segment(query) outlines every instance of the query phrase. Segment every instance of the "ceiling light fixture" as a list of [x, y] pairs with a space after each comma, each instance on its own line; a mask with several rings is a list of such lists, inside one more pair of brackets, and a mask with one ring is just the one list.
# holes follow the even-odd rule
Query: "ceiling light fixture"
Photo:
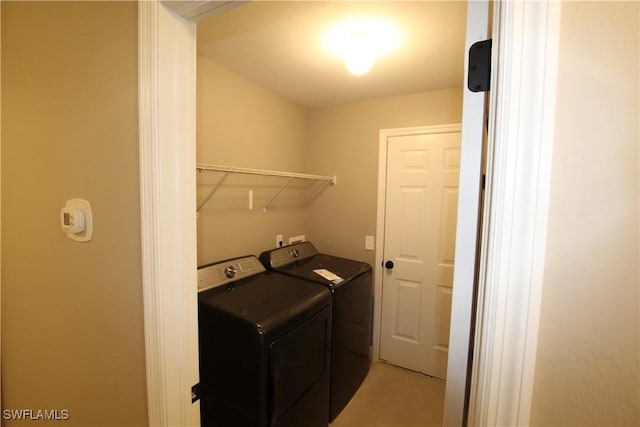
[[343, 60], [348, 71], [355, 75], [363, 75], [370, 71], [376, 60], [397, 48], [402, 38], [399, 30], [388, 22], [374, 18], [358, 18], [345, 21], [331, 27], [325, 35], [324, 46], [330, 52]]

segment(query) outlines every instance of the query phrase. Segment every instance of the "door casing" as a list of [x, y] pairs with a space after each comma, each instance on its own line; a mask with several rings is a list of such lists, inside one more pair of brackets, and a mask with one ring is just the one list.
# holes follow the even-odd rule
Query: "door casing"
[[[492, 89], [497, 95], [491, 98], [487, 166], [487, 199], [482, 239], [475, 347], [471, 384], [466, 384], [464, 389], [447, 389], [445, 405], [445, 425], [462, 425], [465, 395], [470, 394], [469, 422], [474, 425], [527, 425], [531, 406], [544, 260], [555, 106], [561, 2], [495, 2], [493, 24]], [[195, 184], [184, 186], [193, 180], [195, 165], [195, 20], [183, 16], [158, 0], [139, 1], [139, 56], [142, 242], [144, 246], [142, 254], [149, 424], [155, 426], [198, 426], [197, 405], [191, 405], [191, 388], [197, 367], [197, 341], [193, 341], [197, 326], [195, 272]], [[232, 2], [199, 1], [199, 7], [211, 10]], [[169, 307], [174, 323], [161, 318]], [[167, 92], [179, 81], [184, 91]], [[519, 284], [518, 292], [511, 292], [514, 283]], [[159, 120], [161, 110], [168, 121]], [[528, 238], [510, 240], [519, 234]]]

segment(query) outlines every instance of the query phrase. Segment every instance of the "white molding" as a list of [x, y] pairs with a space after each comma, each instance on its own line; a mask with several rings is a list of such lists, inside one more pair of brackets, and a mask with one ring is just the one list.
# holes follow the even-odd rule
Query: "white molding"
[[[494, 2], [494, 8], [506, 10], [499, 24], [504, 45], [494, 42], [500, 68], [494, 65], [491, 138], [495, 145], [487, 157], [495, 171], [489, 179], [486, 228], [484, 234], [478, 322], [470, 414], [472, 424], [491, 425], [525, 425], [529, 417], [537, 340], [537, 333], [546, 230], [546, 211], [553, 125], [559, 3], [553, 2]], [[149, 417], [149, 425], [197, 425], [197, 406], [186, 401], [184, 388], [197, 376], [197, 335], [195, 240], [195, 182], [191, 182], [195, 165], [195, 40], [185, 37], [180, 43], [178, 34], [191, 33], [195, 27], [153, 0], [140, 3], [140, 60], [141, 212], [143, 231], [143, 262]], [[459, 413], [460, 392], [450, 394], [449, 380], [447, 388], [445, 422], [447, 426], [448, 414]], [[182, 82], [175, 78], [184, 65], [194, 68]]]
[[494, 62], [492, 87], [500, 89], [495, 91], [490, 113], [490, 142], [488, 155], [486, 219], [483, 234], [483, 256], [481, 264], [473, 382], [471, 392], [470, 425], [525, 426], [529, 424], [537, 345], [540, 305], [545, 257], [550, 176], [555, 113], [560, 15], [561, 2], [498, 2], [495, 6], [500, 9], [494, 24], [497, 31], [493, 44]]
[[489, 25], [489, 4], [485, 1], [473, 1], [468, 3], [467, 18], [467, 31], [465, 43], [465, 77], [463, 95], [462, 135], [461, 148], [457, 220], [456, 231], [455, 261], [447, 374], [443, 426], [460, 426], [464, 424], [467, 414], [468, 385], [470, 376], [471, 340], [476, 309], [474, 305], [478, 252], [479, 230], [481, 199], [481, 185], [486, 94], [482, 92], [475, 94], [466, 88], [468, 64], [468, 51], [475, 42], [488, 39]]
[[[0, 365], [1, 367], [2, 355], [2, 350], [1, 345], [2, 341], [1, 337], [2, 333], [1, 320], [1, 307], [0, 310]], [[0, 252], [0, 307], [2, 306], [1, 301], [1, 282], [2, 284], [1, 276], [1, 250]], [[2, 138], [0, 137], [0, 176], [2, 176], [1, 171], [1, 151], [1, 144]], [[1, 102], [0, 105], [0, 136], [2, 128], [1, 121], [2, 114], [1, 113]], [[2, 23], [1, 14], [2, 9], [0, 4], [0, 31], [1, 29], [1, 21]], [[0, 402], [2, 402], [2, 387], [0, 386]], [[2, 371], [0, 368], [0, 385], [2, 384]], [[0, 70], [2, 69], [1, 63], [2, 61], [2, 56], [0, 51]], [[0, 212], [2, 211], [1, 206], [1, 190], [0, 192]], [[1, 96], [2, 89], [0, 83], [0, 100]], [[1, 231], [2, 227], [0, 226], [0, 243], [1, 241]], [[2, 81], [0, 72], [0, 82]], [[1, 36], [0, 38], [0, 47], [1, 45]], [[1, 214], [0, 216], [0, 223], [1, 225]], [[1, 30], [0, 34], [2, 34]], [[1, 185], [1, 179], [0, 180]], [[0, 184], [0, 190], [1, 186]]]
[[149, 426], [199, 426], [199, 405], [191, 403], [191, 386], [198, 381], [195, 196], [195, 24], [184, 20], [155, 0], [139, 2], [139, 58], [140, 170], [143, 285]]

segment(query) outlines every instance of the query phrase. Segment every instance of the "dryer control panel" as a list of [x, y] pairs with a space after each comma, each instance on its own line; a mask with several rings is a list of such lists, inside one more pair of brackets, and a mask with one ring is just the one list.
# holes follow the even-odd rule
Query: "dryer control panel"
[[220, 286], [258, 274], [262, 273], [266, 271], [264, 267], [255, 256], [248, 256], [211, 264], [198, 268], [198, 292]]
[[297, 261], [309, 258], [318, 254], [319, 253], [311, 242], [306, 241], [299, 243], [290, 245], [269, 251], [261, 254], [260, 259], [268, 264], [272, 268], [278, 268]]

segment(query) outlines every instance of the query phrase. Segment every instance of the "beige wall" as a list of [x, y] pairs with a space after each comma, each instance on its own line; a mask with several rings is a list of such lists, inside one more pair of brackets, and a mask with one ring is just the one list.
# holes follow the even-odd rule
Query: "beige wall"
[[[198, 222], [198, 265], [240, 255], [255, 254], [275, 246], [275, 234], [284, 234], [285, 244], [291, 236], [303, 234], [323, 251], [373, 263], [373, 252], [364, 250], [364, 234], [374, 235], [376, 230], [378, 147], [379, 129], [436, 124], [460, 123], [462, 90], [456, 89], [375, 99], [342, 105], [310, 109], [297, 105], [278, 94], [227, 69], [202, 56], [198, 56], [197, 125], [197, 162], [204, 163], [338, 176], [338, 183], [335, 187], [316, 185], [306, 192], [298, 183], [281, 193], [267, 214], [261, 210], [284, 180], [230, 175], [200, 212]], [[198, 177], [198, 200], [202, 200], [223, 174], [205, 173]], [[254, 210], [248, 210], [248, 189], [254, 191]]]
[[449, 89], [440, 91], [373, 99], [336, 106], [314, 109], [310, 115], [309, 138], [307, 156], [307, 169], [316, 173], [338, 175], [338, 185], [322, 193], [308, 210], [308, 238], [315, 243], [319, 250], [341, 256], [360, 260], [374, 264], [374, 252], [364, 250], [365, 235], [376, 235], [379, 133], [381, 129], [455, 123], [460, 123], [462, 111], [462, 89]]
[[[71, 418], [62, 424], [71, 426], [116, 425], [147, 425], [140, 240], [137, 88], [137, 6], [135, 2], [42, 2], [2, 2], [2, 235], [2, 322], [2, 409], [67, 409]], [[94, 217], [94, 239], [88, 243], [77, 243], [67, 238], [60, 228], [60, 211], [67, 199], [77, 197], [90, 200]], [[6, 425], [49, 425], [42, 421], [22, 423], [8, 421]]]
[[[305, 172], [306, 133], [308, 122], [308, 110], [286, 99], [280, 95], [218, 65], [202, 56], [197, 57], [197, 161], [201, 163], [281, 171]], [[282, 193], [266, 214], [262, 209], [284, 182], [283, 178], [272, 179], [259, 176], [233, 175], [228, 178], [198, 214], [198, 265], [249, 254], [258, 255], [261, 251], [274, 247], [276, 234], [283, 234], [285, 238], [305, 233], [304, 200], [297, 183]], [[198, 202], [203, 199], [223, 174], [204, 173], [198, 176]], [[248, 209], [249, 189], [254, 191], [254, 210]]]
[[640, 426], [639, 361], [639, 209], [639, 66], [639, 6], [637, 2], [614, 3], [564, 2], [562, 8], [556, 134], [552, 175], [547, 254], [531, 421], [533, 425], [564, 426]]

